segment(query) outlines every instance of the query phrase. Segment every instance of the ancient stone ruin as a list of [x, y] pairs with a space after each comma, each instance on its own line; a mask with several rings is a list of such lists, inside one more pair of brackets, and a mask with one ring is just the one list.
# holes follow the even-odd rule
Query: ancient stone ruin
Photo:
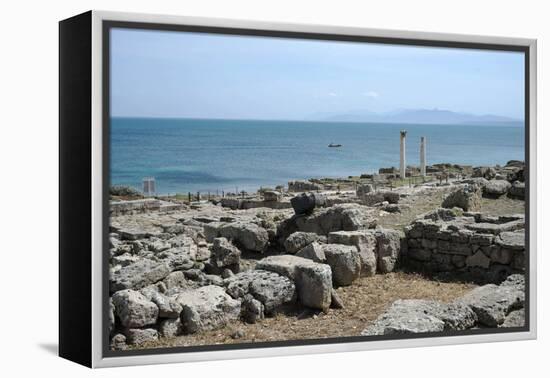
[[414, 222], [405, 229], [408, 246], [405, 263], [408, 267], [422, 271], [435, 272], [451, 272], [459, 275], [498, 283], [512, 273], [523, 273], [525, 269], [525, 250], [524, 215], [517, 215], [494, 217], [486, 216], [480, 213], [463, 212], [459, 208], [454, 209], [439, 209], [429, 213]]
[[[366, 182], [315, 180], [289, 182], [288, 191], [266, 189], [254, 198], [231, 196], [187, 203], [153, 198], [129, 201], [119, 200], [111, 202], [109, 294], [109, 309], [111, 348], [115, 350], [161, 344], [164, 339], [221, 329], [236, 322], [253, 324], [289, 311], [325, 313], [346, 307], [338, 291], [360, 286], [362, 278], [373, 279], [392, 272], [418, 272], [431, 279], [470, 282], [480, 286], [447, 304], [429, 298], [419, 299], [403, 298], [388, 303], [374, 322], [367, 322], [357, 330], [357, 336], [456, 331], [485, 327], [522, 327], [525, 321], [525, 286], [523, 275], [526, 269], [525, 220], [522, 214], [491, 215], [481, 212], [484, 201], [503, 199], [522, 204], [525, 197], [523, 165], [513, 161], [502, 167], [478, 167], [474, 169], [445, 164], [424, 167], [427, 175], [434, 170], [456, 172], [457, 178], [394, 188], [378, 181]], [[438, 198], [437, 203], [430, 202], [430, 211], [416, 211], [425, 197]], [[383, 224], [386, 216], [407, 222]], [[399, 174], [395, 168], [387, 176]], [[338, 186], [348, 184], [344, 191]]]

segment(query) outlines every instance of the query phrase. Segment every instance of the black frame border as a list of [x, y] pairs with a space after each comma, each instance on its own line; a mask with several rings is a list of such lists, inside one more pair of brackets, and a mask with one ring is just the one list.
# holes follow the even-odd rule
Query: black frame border
[[[103, 181], [103, 225], [102, 282], [103, 286], [102, 301], [103, 308], [102, 319], [102, 350], [104, 358], [133, 356], [247, 349], [339, 344], [346, 343], [445, 337], [454, 336], [530, 332], [530, 255], [535, 252], [530, 249], [530, 163], [530, 46], [509, 44], [431, 40], [426, 39], [367, 36], [344, 34], [338, 34], [224, 27], [107, 20], [102, 22], [102, 79]], [[157, 348], [121, 351], [112, 351], [109, 347], [108, 313], [109, 303], [109, 253], [108, 249], [109, 221], [110, 153], [110, 31], [114, 28], [141, 30], [183, 32], [245, 36], [354, 42], [424, 47], [433, 47], [516, 52], [524, 53], [524, 108], [525, 154], [525, 182], [526, 186], [525, 205], [525, 268], [525, 327], [496, 328], [403, 335], [397, 336], [358, 336], [248, 343]]]
[[92, 174], [92, 136], [92, 12], [89, 11], [59, 22], [59, 263], [59, 307], [58, 332], [59, 356], [88, 367], [92, 367], [92, 271], [91, 267], [92, 247]]

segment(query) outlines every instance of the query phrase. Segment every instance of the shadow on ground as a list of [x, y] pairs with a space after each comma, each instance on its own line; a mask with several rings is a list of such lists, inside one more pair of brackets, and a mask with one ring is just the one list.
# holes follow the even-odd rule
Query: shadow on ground
[[59, 348], [57, 343], [41, 343], [37, 346], [41, 349], [49, 353], [57, 356]]

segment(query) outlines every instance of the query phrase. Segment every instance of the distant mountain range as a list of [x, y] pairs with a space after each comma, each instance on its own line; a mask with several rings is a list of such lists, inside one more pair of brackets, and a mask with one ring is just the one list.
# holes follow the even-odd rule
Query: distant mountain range
[[492, 125], [501, 125], [505, 124], [522, 126], [524, 120], [490, 114], [480, 115], [471, 114], [438, 109], [404, 109], [390, 112], [379, 113], [362, 110], [352, 111], [344, 113], [318, 113], [313, 115], [308, 119], [313, 120], [332, 122], [369, 122], [392, 123], [409, 123], [432, 124], [468, 124], [477, 125], [481, 124]]

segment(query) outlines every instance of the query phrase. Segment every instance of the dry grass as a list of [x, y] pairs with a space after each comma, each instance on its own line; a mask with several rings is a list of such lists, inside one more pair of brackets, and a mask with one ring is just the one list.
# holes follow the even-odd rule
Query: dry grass
[[[378, 218], [378, 225], [385, 228], [402, 229], [413, 221], [417, 217], [422, 214], [440, 207], [443, 200], [448, 192], [444, 191], [427, 192], [422, 195], [415, 195], [402, 199], [399, 203], [403, 205], [401, 213], [388, 214]], [[496, 216], [503, 215], [520, 214], [525, 212], [525, 202], [522, 200], [512, 199], [505, 196], [496, 199], [482, 198], [481, 207], [481, 212]]]
[[383, 228], [402, 229], [416, 219], [420, 215], [440, 207], [442, 202], [448, 191], [442, 190], [435, 190], [433, 191], [427, 191], [420, 195], [413, 195], [400, 200], [399, 205], [405, 205], [401, 207], [401, 213], [394, 213], [379, 217], [377, 223]]
[[[438, 282], [419, 275], [400, 272], [396, 272], [387, 274], [361, 278], [348, 287], [342, 287], [336, 290], [345, 304], [345, 309], [330, 309], [326, 314], [321, 312], [309, 313], [304, 317], [304, 308], [291, 308], [287, 312], [251, 325], [236, 321], [219, 330], [212, 331], [166, 339], [145, 345], [140, 348], [228, 344], [250, 342], [264, 342], [273, 341], [313, 339], [359, 335], [362, 330], [376, 319], [390, 305], [397, 299], [431, 299], [449, 302], [463, 295], [476, 286], [472, 284]], [[232, 337], [238, 329], [243, 332], [243, 336], [237, 339]]]
[[482, 198], [482, 212], [495, 216], [517, 214], [521, 214], [525, 213], [525, 201], [521, 200], [508, 198], [507, 196], [502, 196], [501, 198], [495, 199]]

